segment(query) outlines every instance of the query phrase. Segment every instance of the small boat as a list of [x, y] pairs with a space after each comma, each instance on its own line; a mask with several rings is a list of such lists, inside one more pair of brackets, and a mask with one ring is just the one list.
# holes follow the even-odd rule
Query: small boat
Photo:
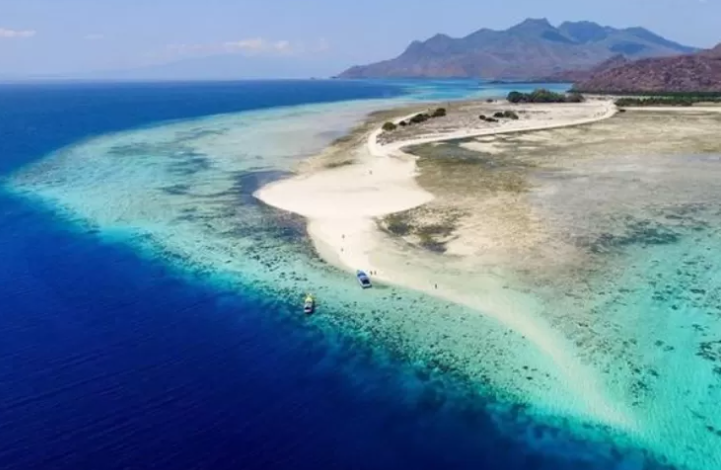
[[358, 270], [356, 274], [358, 280], [362, 288], [366, 289], [372, 287], [372, 285], [369, 277], [364, 271], [360, 270]]
[[304, 313], [306, 314], [310, 314], [314, 312], [315, 305], [315, 301], [312, 295], [308, 294], [305, 299], [304, 304]]

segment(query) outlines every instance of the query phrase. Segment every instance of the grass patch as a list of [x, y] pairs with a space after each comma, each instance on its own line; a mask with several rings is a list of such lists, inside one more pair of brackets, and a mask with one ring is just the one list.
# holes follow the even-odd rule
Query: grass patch
[[445, 251], [445, 245], [456, 229], [462, 213], [454, 210], [435, 210], [427, 208], [418, 208], [407, 211], [388, 215], [379, 220], [379, 226], [388, 233], [410, 239], [422, 248], [441, 253]]
[[353, 165], [355, 161], [351, 160], [341, 160], [343, 161], [338, 161], [326, 163], [324, 166], [325, 168], [330, 169], [338, 168], [346, 166]]
[[382, 219], [385, 225], [385, 229], [391, 233], [398, 236], [406, 236], [412, 233], [413, 227], [411, 224], [411, 218], [407, 212], [402, 213], [397, 213], [388, 215]]

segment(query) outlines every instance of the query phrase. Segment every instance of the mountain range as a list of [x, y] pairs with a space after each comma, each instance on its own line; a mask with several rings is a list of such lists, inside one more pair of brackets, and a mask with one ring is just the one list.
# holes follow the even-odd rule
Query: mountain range
[[540, 79], [569, 70], [590, 69], [607, 60], [620, 56], [632, 59], [667, 56], [693, 53], [699, 49], [671, 41], [641, 27], [634, 27], [619, 29], [587, 21], [575, 22], [565, 22], [555, 28], [547, 19], [528, 19], [506, 30], [500, 31], [483, 28], [462, 38], [454, 38], [439, 33], [425, 41], [413, 41], [399, 57], [368, 65], [351, 67], [338, 76], [342, 78], [383, 78], [387, 77], [422, 78]]

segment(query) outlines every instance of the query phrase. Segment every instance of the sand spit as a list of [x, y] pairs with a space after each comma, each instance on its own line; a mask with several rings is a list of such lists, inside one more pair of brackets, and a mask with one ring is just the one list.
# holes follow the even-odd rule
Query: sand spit
[[376, 130], [339, 152], [351, 164], [318, 173], [306, 174], [262, 188], [256, 195], [270, 204], [305, 215], [316, 250], [327, 261], [347, 271], [362, 268], [374, 272], [373, 278], [462, 304], [520, 334], [556, 376], [560, 389], [546, 390], [536, 381], [523, 391], [524, 399], [544, 411], [612, 425], [655, 453], [684, 468], [718, 468], [721, 457], [717, 444], [719, 374], [712, 348], [718, 339], [719, 272], [712, 260], [717, 259], [720, 219], [717, 202], [721, 194], [721, 148], [717, 130], [721, 122], [721, 107], [675, 108], [633, 108], [608, 120], [616, 111], [611, 103], [599, 100], [579, 105], [514, 107], [521, 119], [489, 124], [476, 119], [510, 105], [464, 103], [442, 118], [387, 134]]
[[623, 427], [632, 426], [622, 410], [605, 399], [601, 388], [569, 351], [563, 340], [543, 320], [528, 313], [533, 310], [533, 299], [524, 299], [521, 293], [504, 291], [504, 282], [492, 273], [476, 273], [472, 276], [445, 263], [442, 256], [425, 253], [408, 253], [399, 242], [379, 229], [375, 218], [421, 206], [435, 198], [416, 183], [417, 168], [414, 157], [403, 152], [403, 147], [445, 140], [579, 125], [611, 117], [616, 111], [612, 103], [599, 101], [581, 104], [514, 106], [521, 118], [490, 124], [478, 119], [479, 114], [489, 115], [509, 104], [467, 104], [444, 117], [401, 130], [403, 137], [385, 135], [378, 129], [369, 134], [365, 145], [351, 150], [353, 164], [324, 171], [302, 175], [261, 188], [255, 195], [267, 204], [308, 217], [308, 230], [319, 254], [330, 263], [347, 270], [364, 269], [373, 273], [375, 279], [418, 290], [476, 309], [494, 318], [528, 339], [553, 362], [566, 378], [568, 387], [575, 390], [576, 403], [568, 402], [554, 412], [582, 415], [590, 414], [599, 420]]
[[[491, 105], [486, 103], [466, 104], [458, 109], [458, 114], [434, 120], [412, 128], [401, 129], [406, 139], [389, 138], [378, 128], [364, 139], [364, 145], [341, 149], [345, 160], [322, 171], [315, 171], [265, 186], [255, 193], [256, 197], [270, 205], [305, 216], [309, 219], [309, 231], [321, 255], [329, 261], [343, 268], [353, 270], [361, 268], [378, 272], [377, 278], [396, 283], [397, 277], [373, 264], [369, 259], [381, 234], [376, 228], [375, 218], [420, 206], [435, 198], [416, 183], [417, 169], [414, 157], [402, 151], [404, 147], [445, 140], [580, 125], [611, 117], [616, 111], [611, 102], [593, 102], [581, 104], [514, 107], [522, 117], [518, 121], [506, 120], [496, 124], [489, 124], [477, 119], [479, 112], [491, 113], [504, 107], [503, 103]], [[407, 114], [394, 120], [398, 121], [408, 118]]]
[[[402, 129], [405, 139], [389, 138], [378, 128], [364, 139], [364, 145], [341, 148], [345, 160], [321, 171], [315, 171], [265, 186], [255, 193], [256, 197], [272, 206], [300, 214], [309, 219], [309, 229], [323, 256], [345, 268], [354, 270], [360, 268], [377, 271], [377, 267], [369, 264], [368, 255], [371, 251], [375, 223], [373, 218], [414, 208], [432, 200], [434, 196], [420, 187], [415, 180], [417, 170], [414, 157], [403, 152], [402, 148], [420, 144], [453, 139], [555, 128], [584, 124], [611, 117], [616, 111], [611, 102], [593, 102], [581, 104], [514, 107], [522, 116], [518, 121], [506, 120], [496, 124], [489, 124], [477, 119], [479, 110], [489, 114], [504, 107], [503, 103], [491, 105], [485, 103], [467, 104], [459, 109], [459, 115], [433, 120], [413, 128]], [[379, 272], [378, 277], [391, 282], [395, 281], [390, 274]], [[394, 119], [399, 122], [409, 116], [401, 116]]]

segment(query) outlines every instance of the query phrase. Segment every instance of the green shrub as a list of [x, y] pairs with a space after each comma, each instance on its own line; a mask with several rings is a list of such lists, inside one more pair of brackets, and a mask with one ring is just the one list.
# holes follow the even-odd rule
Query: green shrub
[[694, 98], [686, 96], [655, 96], [657, 97], [625, 98], [621, 98], [615, 101], [616, 106], [623, 107], [640, 106], [691, 106], [695, 103], [709, 100], [711, 98], [701, 97]]
[[414, 124], [418, 124], [426, 121], [429, 119], [429, 115], [424, 113], [419, 113], [414, 116], [410, 119], [410, 123]]
[[517, 120], [520, 118], [519, 117], [516, 112], [509, 110], [507, 110], [502, 113], [504, 118], [510, 119], [513, 120]]
[[578, 93], [572, 93], [568, 95], [562, 93], [558, 93], [545, 89], [537, 89], [529, 93], [523, 93], [516, 91], [511, 91], [507, 96], [507, 100], [511, 103], [555, 103], [580, 102], [584, 100], [583, 96]]
[[550, 91], [546, 89], [537, 89], [530, 93], [530, 102], [535, 103], [559, 103], [566, 102], [567, 100], [565, 95], [560, 93], [555, 93]]
[[383, 131], [388, 132], [395, 130], [398, 127], [392, 122], [387, 122], [383, 124], [382, 129]]
[[[643, 97], [666, 98], [687, 98], [696, 101], [721, 101], [721, 92], [703, 92], [699, 91], [695, 92], [641, 92], [625, 92], [611, 91], [607, 92], [599, 91], [594, 91], [594, 94], [607, 95], [619, 95], [629, 97]], [[580, 93], [580, 91], [575, 89], [570, 92]]]
[[505, 117], [504, 113], [499, 111], [500, 112], [495, 112], [493, 115], [494, 118], [499, 118], [497, 119], [503, 118]]
[[517, 91], [512, 91], [507, 95], [507, 100], [512, 103], [519, 103], [523, 101], [524, 101], [525, 96], [524, 94]]
[[445, 108], [440, 107], [440, 108], [435, 109], [431, 115], [432, 118], [442, 117], [446, 116], [447, 113]]
[[486, 121], [484, 120], [486, 120], [486, 116], [484, 114], [480, 114], [482, 115], [479, 115], [479, 119], [482, 120]]

